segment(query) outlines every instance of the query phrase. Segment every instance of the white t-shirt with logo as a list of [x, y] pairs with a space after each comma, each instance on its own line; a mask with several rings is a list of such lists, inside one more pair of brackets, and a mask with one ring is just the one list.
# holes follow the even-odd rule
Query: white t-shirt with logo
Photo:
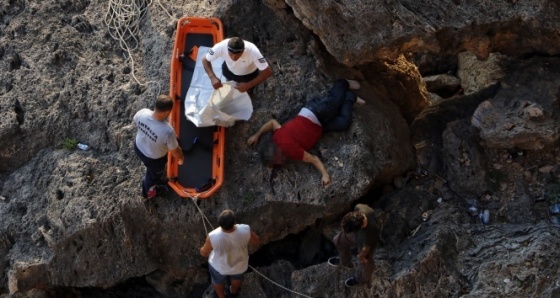
[[137, 112], [134, 116], [134, 121], [137, 127], [136, 144], [139, 150], [148, 158], [157, 159], [164, 157], [168, 151], [176, 149], [178, 146], [176, 135], [172, 126], [168, 122], [155, 119], [152, 116], [153, 111], [149, 109], [145, 108]]
[[245, 224], [235, 224], [236, 230], [227, 234], [219, 227], [208, 234], [213, 249], [209, 256], [208, 263], [222, 275], [232, 275], [244, 273], [247, 270], [249, 257], [248, 250], [248, 245], [250, 238], [250, 227]]
[[241, 56], [237, 61], [233, 61], [228, 54], [228, 43], [230, 39], [226, 39], [214, 45], [206, 54], [206, 58], [210, 63], [220, 57], [224, 60], [229, 70], [234, 74], [240, 76], [246, 75], [254, 72], [257, 68], [261, 71], [269, 67], [268, 63], [259, 50], [254, 44], [248, 41], [244, 40], [245, 48]]

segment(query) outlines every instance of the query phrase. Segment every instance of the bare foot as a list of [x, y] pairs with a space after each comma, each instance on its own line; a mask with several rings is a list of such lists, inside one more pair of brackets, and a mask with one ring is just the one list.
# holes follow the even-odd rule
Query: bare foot
[[360, 88], [360, 84], [359, 82], [355, 80], [351, 80], [347, 79], [347, 81], [349, 84], [349, 89], [354, 90], [356, 90]]
[[356, 102], [356, 104], [361, 105], [365, 104], [365, 100], [364, 100], [359, 97], [357, 97]]

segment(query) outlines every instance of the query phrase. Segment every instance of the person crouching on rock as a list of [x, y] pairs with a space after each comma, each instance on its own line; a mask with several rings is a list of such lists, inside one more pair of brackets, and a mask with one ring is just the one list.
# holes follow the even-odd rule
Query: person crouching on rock
[[222, 83], [213, 71], [211, 62], [221, 57], [224, 61], [222, 67], [222, 73], [227, 80], [237, 82], [235, 88], [242, 92], [247, 92], [252, 93], [253, 88], [268, 79], [272, 74], [272, 70], [256, 45], [250, 42], [237, 37], [233, 37], [224, 40], [214, 45], [202, 59], [202, 63], [205, 70], [211, 81], [212, 85], [215, 89], [222, 87]]
[[364, 204], [358, 204], [353, 211], [346, 214], [343, 218], [341, 224], [342, 231], [332, 239], [339, 253], [340, 257], [332, 257], [328, 259], [328, 264], [332, 266], [346, 268], [353, 268], [351, 249], [357, 247], [359, 251], [358, 256], [361, 266], [361, 273], [359, 277], [351, 277], [345, 280], [346, 287], [353, 287], [359, 285], [366, 285], [371, 288], [371, 277], [375, 267], [373, 255], [379, 239], [380, 233], [373, 210], [368, 206]]
[[[236, 224], [236, 217], [232, 210], [225, 210], [219, 215], [218, 222], [220, 227], [210, 232], [206, 238], [204, 245], [200, 249], [200, 254], [208, 259], [211, 282], [219, 298], [224, 298], [227, 290], [233, 297], [237, 294], [243, 280], [243, 275], [247, 271], [249, 258], [248, 249], [248, 245], [258, 245], [260, 241], [259, 237], [250, 229], [249, 225], [243, 224]], [[232, 283], [226, 290], [225, 286], [228, 279]]]
[[324, 131], [332, 131], [339, 132], [347, 130], [350, 126], [352, 121], [352, 107], [354, 103], [364, 104], [364, 101], [349, 90], [355, 90], [360, 88], [358, 81], [341, 79], [336, 81], [329, 91], [327, 96], [320, 98], [316, 98], [307, 103], [305, 107], [301, 109], [299, 114], [281, 126], [274, 118], [265, 123], [255, 134], [248, 138], [247, 143], [250, 146], [256, 145], [261, 135], [269, 131], [273, 131], [272, 144], [273, 148], [268, 150], [277, 154], [268, 161], [274, 166], [280, 165], [286, 157], [293, 160], [301, 160], [305, 162], [313, 164], [320, 172], [322, 176], [321, 180], [324, 187], [331, 182], [331, 178], [320, 159], [316, 156], [307, 152], [316, 144]]

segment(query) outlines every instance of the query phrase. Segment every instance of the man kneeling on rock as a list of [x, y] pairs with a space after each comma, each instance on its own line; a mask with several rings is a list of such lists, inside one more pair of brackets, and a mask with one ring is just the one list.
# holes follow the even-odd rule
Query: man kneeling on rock
[[301, 160], [305, 162], [313, 164], [322, 174], [321, 182], [325, 186], [332, 182], [330, 177], [319, 157], [307, 152], [315, 145], [324, 131], [332, 131], [339, 132], [347, 130], [350, 126], [352, 121], [352, 107], [354, 103], [362, 104], [365, 102], [348, 89], [359, 89], [360, 85], [356, 80], [341, 80], [335, 82], [329, 91], [327, 96], [322, 98], [316, 98], [307, 103], [305, 107], [301, 109], [298, 115], [281, 126], [275, 119], [271, 119], [260, 128], [255, 134], [248, 138], [247, 143], [250, 146], [256, 145], [261, 135], [269, 131], [273, 131], [272, 143], [268, 153], [273, 156], [268, 158], [270, 164], [277, 166], [282, 164], [285, 156], [293, 160]]
[[357, 247], [359, 251], [358, 256], [359, 260], [362, 265], [360, 277], [351, 277], [345, 280], [346, 287], [353, 287], [359, 285], [366, 285], [371, 288], [371, 277], [375, 267], [373, 255], [379, 239], [380, 233], [373, 210], [368, 206], [364, 204], [358, 204], [353, 211], [346, 214], [343, 218], [341, 224], [342, 231], [335, 236], [333, 241], [339, 253], [340, 257], [330, 257], [327, 263], [332, 266], [346, 268], [353, 268], [351, 249]]

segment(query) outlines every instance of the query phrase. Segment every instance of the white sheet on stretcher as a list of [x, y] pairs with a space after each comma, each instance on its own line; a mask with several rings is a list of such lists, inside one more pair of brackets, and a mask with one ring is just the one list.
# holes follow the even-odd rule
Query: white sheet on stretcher
[[209, 47], [199, 47], [198, 53], [191, 84], [184, 100], [185, 108], [185, 116], [198, 127], [212, 126], [216, 125], [228, 127], [233, 125], [236, 120], [247, 120], [251, 117], [253, 110], [251, 99], [246, 92], [241, 93], [233, 87], [236, 82], [224, 82], [221, 67], [223, 63], [223, 59], [217, 59], [211, 63], [214, 73], [223, 81], [223, 86], [215, 91], [210, 80], [204, 69], [202, 62], [202, 58], [208, 51]]

